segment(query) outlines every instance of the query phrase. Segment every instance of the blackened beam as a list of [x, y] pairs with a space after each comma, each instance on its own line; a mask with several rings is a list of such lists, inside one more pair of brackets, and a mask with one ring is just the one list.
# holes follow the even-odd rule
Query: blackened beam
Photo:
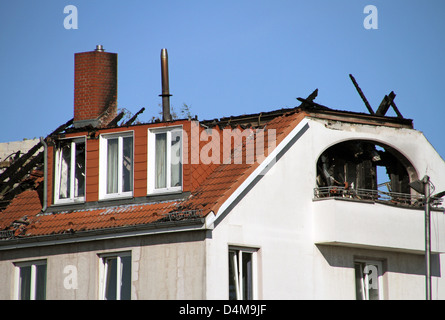
[[352, 75], [353, 74], [349, 74], [350, 78], [354, 85], [356, 89], [366, 106], [371, 115], [373, 115], [375, 114], [367, 99], [359, 86], [355, 79]]
[[[300, 108], [306, 108], [304, 107], [314, 106], [313, 101], [317, 96], [318, 94], [318, 88], [317, 88], [305, 99], [303, 99], [304, 101], [298, 99], [298, 98], [296, 99], [303, 103], [300, 106]], [[303, 98], [299, 98], [301, 99]]]
[[397, 107], [394, 102], [393, 100], [391, 103], [391, 105], [393, 109], [397, 115], [398, 118], [403, 118], [402, 114], [400, 113]]
[[304, 104], [301, 106], [304, 108], [306, 104], [323, 109], [330, 109], [327, 107], [322, 105], [306, 99], [300, 97], [296, 99]]
[[381, 103], [376, 112], [376, 116], [377, 115], [385, 116], [395, 97], [396, 96], [394, 92], [392, 90], [391, 93], [389, 95], [385, 95]]
[[[35, 167], [37, 163], [42, 162], [43, 158], [44, 152], [40, 152], [40, 153], [25, 165], [21, 167], [19, 171], [15, 173], [14, 178], [9, 180], [5, 183], [2, 184], [0, 192], [0, 195], [4, 195], [12, 190], [17, 182], [20, 182], [23, 177], [27, 174], [31, 172], [31, 170]], [[19, 186], [18, 186], [14, 188], [19, 188]]]
[[136, 119], [138, 115], [144, 112], [145, 110], [144, 106], [143, 108], [140, 109], [130, 120], [125, 123], [125, 126], [131, 125]]
[[108, 123], [107, 127], [112, 127], [116, 126], [118, 122], [122, 119], [125, 114], [125, 112], [123, 111], [119, 113], [113, 120]]
[[[25, 163], [27, 161], [42, 147], [42, 143], [39, 141], [35, 146], [31, 148], [28, 152], [24, 154], [18, 159], [0, 175], [0, 183], [13, 176]], [[69, 126], [73, 123], [73, 119], [72, 119], [65, 123], [66, 124], [61, 125], [49, 135], [48, 136], [48, 137], [59, 133], [66, 129]]]
[[306, 99], [306, 100], [311, 101], [313, 101], [318, 95], [318, 88], [314, 90]]

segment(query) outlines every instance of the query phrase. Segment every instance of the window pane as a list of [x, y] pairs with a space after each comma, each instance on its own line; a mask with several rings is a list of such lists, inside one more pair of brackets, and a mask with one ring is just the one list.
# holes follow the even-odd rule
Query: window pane
[[238, 275], [238, 270], [237, 266], [238, 260], [237, 253], [233, 251], [229, 251], [229, 300], [237, 300]]
[[243, 252], [242, 255], [242, 270], [243, 292], [243, 299], [247, 300], [251, 300], [253, 298], [252, 295], [252, 254], [250, 253]]
[[379, 283], [378, 266], [373, 264], [367, 264], [368, 270], [366, 270], [368, 274], [368, 292], [369, 300], [379, 300]]
[[253, 300], [253, 252], [246, 252], [242, 250], [229, 250], [229, 300]]
[[31, 277], [31, 266], [20, 267], [20, 292], [19, 296], [21, 300], [30, 300]]
[[107, 194], [114, 193], [118, 193], [118, 138], [115, 139], [108, 139], [107, 142]]
[[123, 181], [122, 184], [123, 192], [129, 191], [133, 191], [133, 137], [124, 137], [123, 140], [123, 157], [122, 166], [123, 164], [122, 173], [122, 177]]
[[366, 262], [356, 262], [354, 266], [355, 268], [356, 295], [356, 300], [380, 300], [379, 291], [379, 265]]
[[85, 194], [85, 143], [81, 142], [83, 143], [76, 143], [76, 148], [75, 169], [75, 197], [83, 197]]
[[131, 256], [124, 256], [122, 257], [121, 258], [121, 270], [122, 274], [121, 275], [121, 300], [130, 300], [131, 298]]
[[71, 173], [70, 169], [71, 165], [71, 151], [70, 144], [66, 144], [61, 148], [59, 156], [59, 199], [65, 199], [70, 197], [70, 181]]
[[358, 263], [355, 263], [355, 273], [356, 293], [356, 299], [359, 300], [365, 300], [364, 284], [363, 271], [362, 273], [363, 267], [362, 269], [362, 264]]
[[155, 176], [156, 174], [155, 183], [155, 188], [163, 188], [167, 187], [166, 182], [167, 154], [166, 156], [167, 137], [167, 133], [160, 133], [156, 134], [155, 151]]
[[42, 264], [40, 265], [36, 265], [36, 288], [35, 286], [36, 293], [36, 300], [45, 300], [46, 298], [46, 282], [47, 268], [46, 264]]
[[182, 162], [181, 164], [182, 152], [181, 131], [173, 131], [171, 134], [171, 187], [178, 186], [182, 186]]
[[106, 258], [105, 260], [106, 264], [105, 295], [105, 299], [108, 300], [116, 300], [117, 294], [116, 296], [117, 272], [117, 258]]

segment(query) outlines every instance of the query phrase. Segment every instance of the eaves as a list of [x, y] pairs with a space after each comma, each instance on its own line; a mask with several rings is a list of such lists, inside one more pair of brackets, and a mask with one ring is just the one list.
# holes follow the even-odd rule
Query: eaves
[[138, 225], [100, 229], [81, 231], [73, 233], [68, 233], [56, 234], [28, 237], [20, 237], [4, 240], [0, 240], [0, 251], [12, 250], [17, 249], [35, 247], [70, 244], [75, 243], [96, 241], [120, 238], [124, 238], [181, 232], [200, 231], [204, 231], [212, 229], [206, 225], [204, 218], [197, 218], [178, 221], [172, 221], [153, 223]]

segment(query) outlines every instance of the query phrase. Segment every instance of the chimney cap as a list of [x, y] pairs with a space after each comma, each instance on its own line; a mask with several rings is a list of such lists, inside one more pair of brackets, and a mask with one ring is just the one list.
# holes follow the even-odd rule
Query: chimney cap
[[105, 50], [102, 45], [96, 45], [96, 47], [95, 51], [100, 52], [104, 52]]

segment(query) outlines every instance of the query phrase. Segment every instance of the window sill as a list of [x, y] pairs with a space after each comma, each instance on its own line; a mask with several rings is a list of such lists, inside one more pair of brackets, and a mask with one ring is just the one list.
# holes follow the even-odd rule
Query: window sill
[[68, 199], [62, 199], [56, 200], [53, 206], [62, 206], [74, 204], [80, 204], [85, 203], [85, 197], [80, 197], [82, 198]]
[[62, 205], [56, 205], [54, 204], [48, 207], [44, 214], [64, 212], [78, 210], [83, 210], [105, 208], [111, 206], [123, 205], [140, 204], [149, 204], [154, 202], [165, 201], [181, 201], [186, 199], [190, 196], [190, 192], [189, 191], [185, 192], [171, 193], [164, 194], [150, 195], [134, 198], [135, 197], [130, 197], [103, 199], [96, 201], [77, 203], [69, 203]]
[[182, 187], [177, 187], [173, 188], [167, 188], [150, 190], [147, 194], [147, 196], [151, 196], [169, 194], [177, 194], [182, 193]]
[[127, 192], [125, 193], [107, 194], [103, 195], [99, 198], [99, 202], [104, 201], [116, 200], [125, 199], [129, 199], [133, 198], [133, 192]]

